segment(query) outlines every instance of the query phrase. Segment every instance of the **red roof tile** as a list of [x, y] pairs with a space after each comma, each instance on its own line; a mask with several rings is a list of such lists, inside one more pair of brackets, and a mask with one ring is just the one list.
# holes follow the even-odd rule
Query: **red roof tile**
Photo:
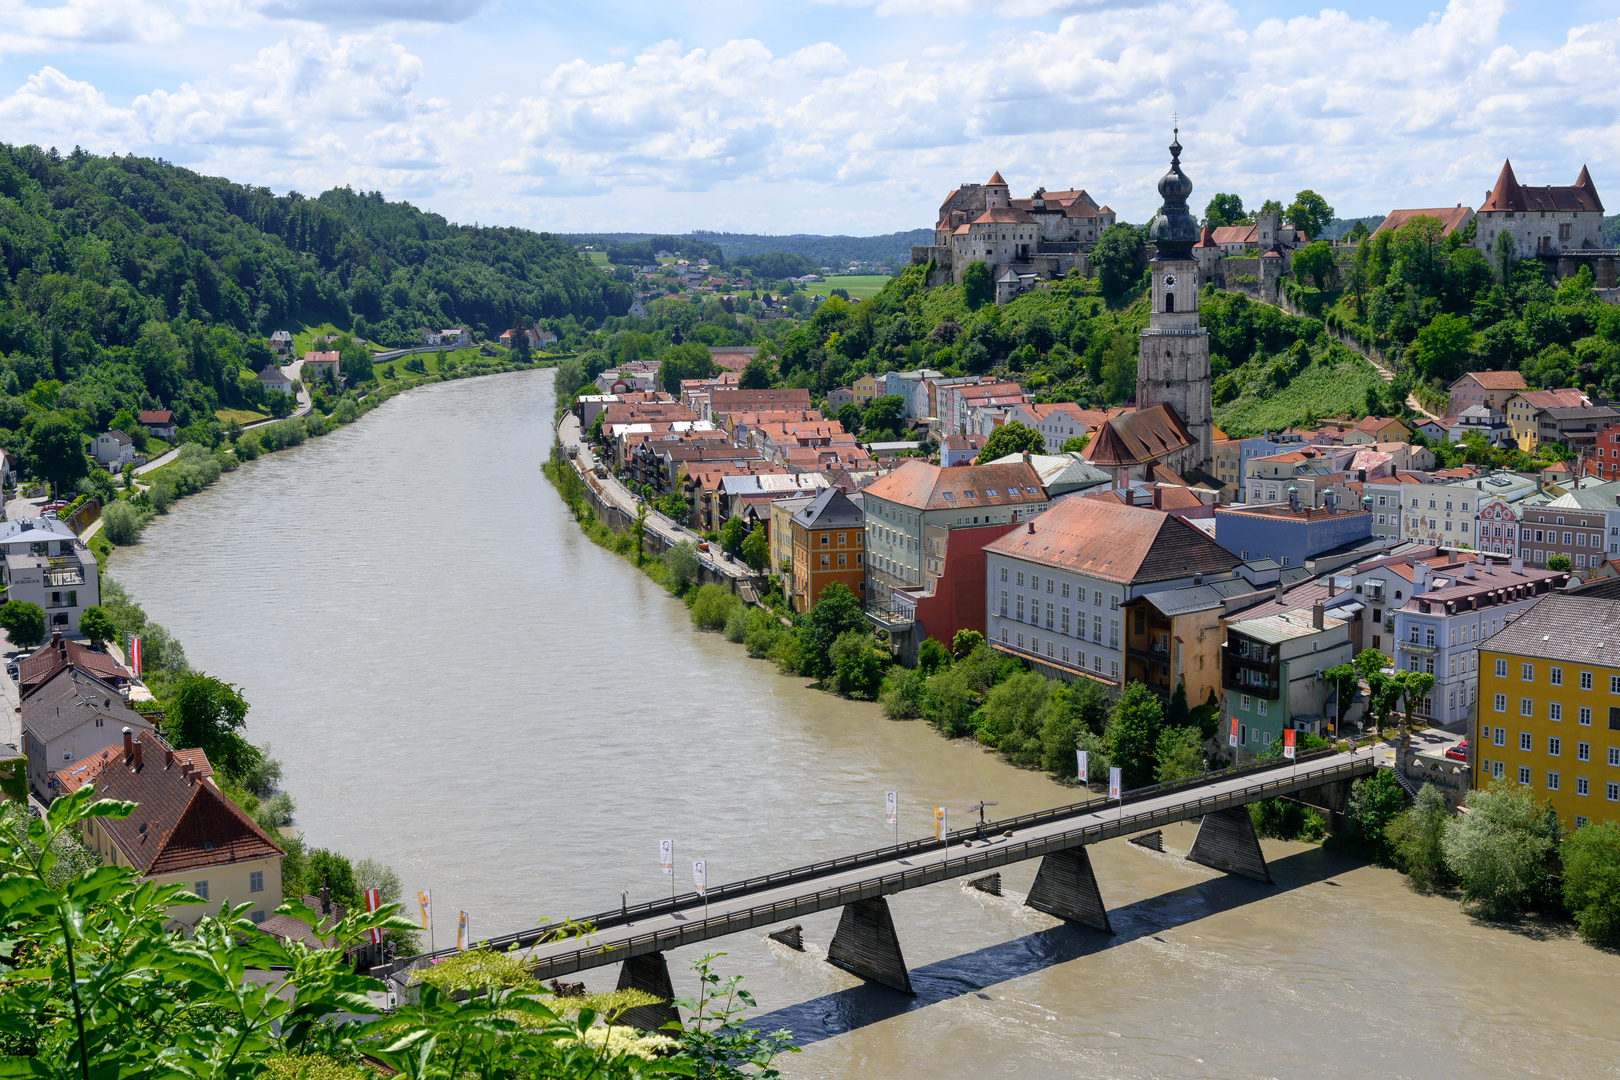
[[1242, 562], [1201, 531], [1160, 510], [1126, 506], [1109, 499], [1073, 498], [1060, 500], [1029, 524], [1034, 528], [1019, 528], [986, 546], [985, 551], [1121, 583], [1142, 583], [1231, 570]]

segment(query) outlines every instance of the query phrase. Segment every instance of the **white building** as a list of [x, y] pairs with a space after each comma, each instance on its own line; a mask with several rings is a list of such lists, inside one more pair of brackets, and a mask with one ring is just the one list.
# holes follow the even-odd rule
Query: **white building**
[[115, 472], [133, 460], [135, 450], [130, 437], [123, 432], [114, 429], [97, 436], [92, 446], [92, 455], [97, 462], [110, 471]]
[[0, 524], [0, 585], [5, 591], [5, 599], [36, 604], [46, 613], [48, 628], [70, 635], [78, 634], [78, 621], [85, 608], [99, 604], [99, 577], [96, 559], [65, 522], [49, 518], [22, 518]]

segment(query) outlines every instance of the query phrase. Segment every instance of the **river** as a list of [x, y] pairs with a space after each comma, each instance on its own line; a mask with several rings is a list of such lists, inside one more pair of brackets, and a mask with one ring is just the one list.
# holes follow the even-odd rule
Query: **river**
[[[414, 389], [334, 434], [248, 464], [151, 524], [139, 546], [116, 553], [109, 572], [185, 644], [192, 665], [240, 685], [252, 706], [249, 735], [281, 759], [310, 844], [388, 861], [410, 890], [432, 888], [442, 946], [453, 941], [455, 911], [466, 909], [478, 937], [665, 894], [671, 881], [657, 871], [658, 839], [673, 836], [682, 891], [692, 858], [705, 858], [716, 882], [878, 846], [894, 838], [883, 818], [883, 791], [900, 792], [902, 837], [929, 832], [925, 807], [948, 805], [954, 823], [983, 798], [1003, 817], [1066, 801], [1063, 788], [919, 724], [886, 722], [875, 707], [816, 692], [717, 636], [692, 630], [683, 607], [630, 565], [585, 540], [541, 474], [553, 405], [550, 373], [528, 371]], [[763, 1026], [792, 1028], [806, 1048], [782, 1063], [790, 1077], [1356, 1076], [1585, 1077], [1620, 1076], [1620, 959], [1570, 938], [1474, 923], [1450, 900], [1413, 894], [1399, 875], [1300, 844], [1265, 842], [1276, 885], [1230, 879], [1183, 860], [1193, 827], [1167, 829], [1163, 854], [1115, 841], [1091, 849], [1115, 936], [1067, 925], [1019, 905], [1036, 864], [1010, 867], [1002, 899], [945, 883], [890, 899], [917, 998], [866, 985], [823, 962], [837, 913], [806, 919], [804, 954], [750, 933], [724, 939], [721, 971], [746, 975]], [[692, 992], [691, 949], [670, 955], [677, 993]], [[612, 987], [613, 966], [585, 974], [592, 989]]]

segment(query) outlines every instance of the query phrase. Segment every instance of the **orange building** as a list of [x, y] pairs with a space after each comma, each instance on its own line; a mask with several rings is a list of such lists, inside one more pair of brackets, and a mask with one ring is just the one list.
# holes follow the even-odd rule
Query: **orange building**
[[791, 518], [793, 559], [792, 603], [795, 611], [809, 611], [828, 583], [841, 582], [864, 604], [866, 575], [863, 512], [838, 488], [829, 488]]

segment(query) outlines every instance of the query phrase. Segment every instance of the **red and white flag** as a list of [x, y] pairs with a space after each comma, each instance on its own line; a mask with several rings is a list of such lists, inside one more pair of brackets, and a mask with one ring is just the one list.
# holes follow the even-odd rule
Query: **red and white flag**
[[1080, 783], [1087, 783], [1089, 778], [1088, 760], [1089, 756], [1088, 751], [1084, 750], [1077, 750], [1077, 777]]
[[1122, 790], [1121, 767], [1110, 767], [1109, 789], [1108, 798], [1113, 799], [1122, 799]]
[[138, 677], [142, 675], [142, 638], [132, 635], [130, 641], [130, 668], [133, 674]]
[[1239, 745], [1239, 723], [1238, 718], [1232, 717], [1230, 722], [1229, 741], [1229, 745], [1235, 747]]
[[[364, 891], [365, 911], [376, 912], [380, 906], [380, 889], [372, 888]], [[374, 944], [380, 944], [382, 940], [382, 932], [379, 928], [367, 931], [369, 941]]]
[[1296, 733], [1294, 729], [1285, 729], [1283, 732], [1283, 751], [1285, 758], [1291, 759], [1295, 759]]

